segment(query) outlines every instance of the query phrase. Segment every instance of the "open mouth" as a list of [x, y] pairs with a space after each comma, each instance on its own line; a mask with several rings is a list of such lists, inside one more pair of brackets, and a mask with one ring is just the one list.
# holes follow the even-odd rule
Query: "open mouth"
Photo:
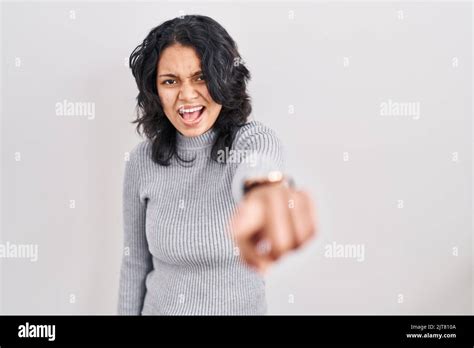
[[184, 123], [188, 124], [192, 124], [197, 123], [200, 119], [206, 107], [202, 106], [197, 106], [188, 109], [180, 108], [178, 111], [179, 114]]

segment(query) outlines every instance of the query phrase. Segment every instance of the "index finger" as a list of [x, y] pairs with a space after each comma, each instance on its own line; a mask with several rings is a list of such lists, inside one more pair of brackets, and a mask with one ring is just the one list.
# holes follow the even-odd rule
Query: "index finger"
[[260, 200], [248, 200], [250, 201], [245, 201], [239, 206], [238, 210], [231, 223], [231, 228], [244, 261], [258, 268], [266, 266], [270, 259], [266, 260], [264, 255], [258, 253], [258, 243], [263, 234], [262, 235], [265, 221], [265, 208]]

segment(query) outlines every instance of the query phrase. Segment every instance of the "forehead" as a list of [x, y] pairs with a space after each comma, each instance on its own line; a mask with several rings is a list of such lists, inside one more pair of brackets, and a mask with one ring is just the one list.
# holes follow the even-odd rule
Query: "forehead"
[[188, 74], [200, 69], [201, 65], [201, 62], [194, 48], [190, 47], [183, 46], [178, 44], [173, 45], [168, 47], [161, 53], [160, 58], [158, 64], [158, 72], [161, 73]]

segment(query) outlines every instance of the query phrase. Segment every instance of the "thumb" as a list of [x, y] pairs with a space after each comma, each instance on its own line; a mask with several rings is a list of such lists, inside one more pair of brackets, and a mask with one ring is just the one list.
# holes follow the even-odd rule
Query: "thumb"
[[259, 265], [259, 254], [257, 253], [255, 236], [264, 228], [265, 222], [265, 212], [263, 203], [258, 199], [246, 199], [239, 205], [231, 223], [231, 227], [238, 247], [244, 260], [245, 261], [255, 266]]
[[263, 204], [261, 204], [260, 200], [254, 199], [246, 199], [239, 204], [231, 222], [231, 226], [235, 236], [237, 240], [250, 239], [253, 235], [255, 233], [264, 227], [265, 217]]

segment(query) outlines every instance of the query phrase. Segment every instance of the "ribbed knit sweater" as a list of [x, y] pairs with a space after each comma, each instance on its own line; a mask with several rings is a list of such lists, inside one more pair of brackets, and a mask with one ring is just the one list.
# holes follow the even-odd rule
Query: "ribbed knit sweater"
[[141, 142], [133, 148], [125, 167], [123, 186], [123, 210], [124, 252], [120, 271], [118, 313], [126, 315], [257, 315], [266, 314], [265, 280], [260, 274], [244, 263], [228, 226], [237, 204], [243, 198], [243, 183], [245, 179], [265, 174], [272, 170], [284, 170], [283, 156], [281, 143], [273, 131], [258, 121], [248, 121], [237, 133], [232, 147], [227, 153], [227, 162], [211, 160], [210, 153], [216, 134], [214, 128], [196, 137], [186, 137], [176, 131], [177, 150], [182, 158], [195, 160], [189, 164], [179, 163], [174, 156], [169, 166], [161, 166], [151, 160], [151, 142], [147, 140]]

